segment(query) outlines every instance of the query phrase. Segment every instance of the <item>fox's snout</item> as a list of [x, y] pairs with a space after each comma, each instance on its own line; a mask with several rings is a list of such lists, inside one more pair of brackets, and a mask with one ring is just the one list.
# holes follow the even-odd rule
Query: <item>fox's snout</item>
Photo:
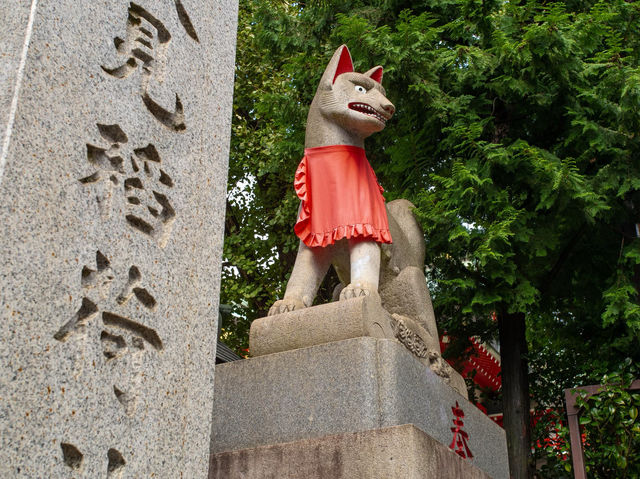
[[388, 118], [391, 118], [395, 112], [395, 106], [385, 98], [386, 102], [385, 102], [381, 104], [381, 108], [388, 114]]

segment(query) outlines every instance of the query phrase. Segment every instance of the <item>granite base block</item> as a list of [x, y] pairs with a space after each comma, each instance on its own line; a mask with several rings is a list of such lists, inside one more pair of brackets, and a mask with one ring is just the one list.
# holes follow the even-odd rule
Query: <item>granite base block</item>
[[453, 438], [454, 416], [452, 409], [457, 403], [464, 412], [464, 430], [468, 435], [467, 443], [473, 455], [469, 462], [494, 478], [508, 478], [506, 439], [504, 431], [412, 355], [404, 346], [393, 340], [360, 337], [219, 365], [216, 371], [211, 449], [212, 454], [338, 434], [365, 431], [399, 425], [412, 424], [448, 448]]
[[210, 461], [209, 479], [292, 479], [296, 478], [313, 479], [371, 479], [375, 478], [396, 479], [489, 479], [488, 475], [411, 424], [360, 432], [326, 436], [318, 438], [220, 453], [211, 456]]
[[[373, 297], [361, 297], [345, 301], [338, 301], [257, 319], [252, 323], [250, 331], [250, 350], [253, 357], [266, 355], [354, 338], [367, 337], [382, 339], [395, 339], [392, 316], [382, 307], [380, 300]], [[461, 375], [450, 368], [448, 384], [467, 398], [466, 385]], [[428, 346], [430, 334], [405, 317], [403, 324], [424, 344]], [[427, 357], [423, 357], [419, 360], [428, 367], [431, 360]]]
[[363, 336], [392, 339], [394, 335], [391, 325], [391, 317], [382, 307], [379, 300], [369, 297], [361, 297], [346, 301], [339, 301], [276, 315], [260, 318], [252, 322], [250, 333], [250, 350], [253, 357], [270, 354]]

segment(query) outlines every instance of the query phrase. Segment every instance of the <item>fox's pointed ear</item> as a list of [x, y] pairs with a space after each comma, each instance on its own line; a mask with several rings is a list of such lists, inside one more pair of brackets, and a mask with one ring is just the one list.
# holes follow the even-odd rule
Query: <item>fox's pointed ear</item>
[[[335, 74], [331, 82], [334, 83], [336, 78], [343, 73], [349, 72], [353, 72], [354, 70], [352, 59], [348, 47], [345, 45], [343, 45], [338, 49], [339, 53], [339, 59]], [[334, 53], [334, 57], [336, 56]]]
[[350, 53], [346, 45], [341, 45], [335, 52], [327, 66], [321, 80], [321, 84], [330, 88], [340, 74], [354, 71]]
[[365, 75], [369, 77], [375, 81], [379, 83], [382, 83], [383, 73], [383, 67], [381, 66], [376, 66], [365, 73]]

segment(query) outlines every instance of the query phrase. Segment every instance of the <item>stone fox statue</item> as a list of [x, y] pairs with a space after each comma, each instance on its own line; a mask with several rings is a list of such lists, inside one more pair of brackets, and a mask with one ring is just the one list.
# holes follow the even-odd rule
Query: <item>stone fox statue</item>
[[395, 111], [381, 84], [383, 69], [378, 65], [364, 74], [354, 72], [351, 58], [347, 47], [343, 45], [335, 52], [322, 77], [307, 118], [305, 145], [305, 155], [296, 174], [295, 187], [302, 204], [295, 230], [301, 240], [298, 255], [283, 299], [275, 303], [269, 311], [271, 315], [311, 306], [319, 286], [331, 263], [335, 264], [341, 281], [349, 286], [343, 288], [339, 298], [344, 299], [374, 293], [378, 290], [380, 270], [380, 243], [391, 243], [392, 236], [389, 229], [383, 198], [375, 176], [364, 154], [364, 138], [382, 130]]
[[337, 49], [325, 70], [310, 108], [306, 126], [305, 155], [296, 172], [294, 186], [301, 201], [295, 232], [301, 239], [296, 261], [283, 299], [276, 301], [269, 311], [270, 316], [312, 306], [319, 286], [332, 263], [335, 267], [341, 282], [334, 292], [334, 299], [346, 300], [361, 296], [377, 296], [390, 316], [395, 336], [443, 377], [449, 378], [450, 368], [441, 358], [436, 324], [423, 270], [425, 249], [423, 233], [411, 211], [412, 204], [405, 200], [397, 200], [385, 205], [376, 177], [364, 154], [364, 138], [382, 130], [395, 111], [381, 84], [384, 69], [378, 65], [365, 73], [354, 73], [351, 57], [345, 45]]

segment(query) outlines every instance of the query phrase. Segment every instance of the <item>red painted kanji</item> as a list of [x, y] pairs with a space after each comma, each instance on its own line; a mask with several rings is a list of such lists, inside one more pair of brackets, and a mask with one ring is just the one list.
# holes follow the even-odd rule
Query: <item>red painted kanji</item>
[[461, 429], [464, 425], [462, 418], [464, 418], [464, 412], [459, 406], [457, 400], [455, 407], [452, 407], [452, 411], [455, 417], [453, 420], [455, 427], [450, 428], [454, 435], [451, 443], [449, 447], [463, 458], [473, 458], [473, 455], [470, 450], [467, 443], [469, 438], [468, 433]]

